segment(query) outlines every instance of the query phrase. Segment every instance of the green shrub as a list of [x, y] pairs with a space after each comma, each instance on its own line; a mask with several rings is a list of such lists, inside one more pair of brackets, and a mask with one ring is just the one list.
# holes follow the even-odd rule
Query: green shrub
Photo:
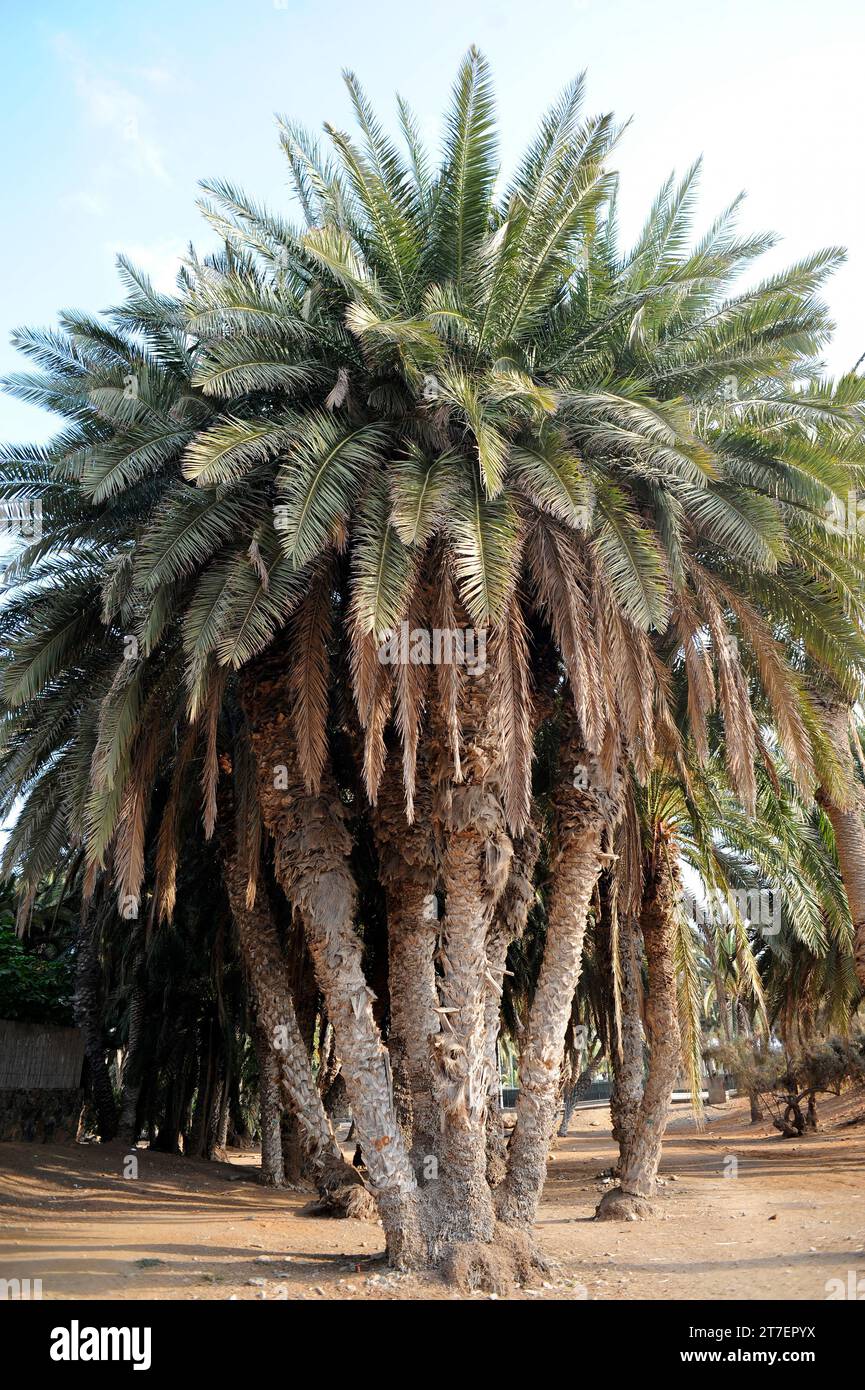
[[16, 1021], [72, 1025], [73, 966], [67, 953], [54, 960], [46, 960], [27, 951], [11, 927], [0, 923], [0, 1018]]

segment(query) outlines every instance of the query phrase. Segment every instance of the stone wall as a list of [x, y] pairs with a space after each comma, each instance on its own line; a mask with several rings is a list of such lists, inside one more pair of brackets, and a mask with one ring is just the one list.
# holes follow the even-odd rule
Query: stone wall
[[0, 1141], [48, 1142], [70, 1142], [76, 1139], [84, 1098], [81, 1082], [84, 1045], [82, 1035], [78, 1029], [0, 1020]]
[[84, 1101], [83, 1091], [76, 1087], [63, 1089], [21, 1088], [0, 1090], [0, 1141], [18, 1141], [44, 1143], [74, 1141], [77, 1135], [79, 1119]]

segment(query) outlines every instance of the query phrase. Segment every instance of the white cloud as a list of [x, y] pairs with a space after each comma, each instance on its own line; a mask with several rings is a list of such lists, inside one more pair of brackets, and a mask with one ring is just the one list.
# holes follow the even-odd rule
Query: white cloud
[[56, 35], [53, 41], [54, 48], [71, 73], [77, 95], [87, 120], [94, 128], [114, 137], [117, 158], [136, 173], [145, 173], [164, 181], [169, 180], [161, 149], [148, 130], [149, 116], [147, 105], [137, 94], [115, 78], [94, 72], [77, 45], [64, 35]]

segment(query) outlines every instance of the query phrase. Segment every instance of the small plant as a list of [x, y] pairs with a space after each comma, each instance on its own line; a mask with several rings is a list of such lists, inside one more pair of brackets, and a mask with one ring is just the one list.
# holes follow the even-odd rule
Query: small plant
[[810, 1042], [796, 1055], [785, 1057], [781, 1071], [779, 1057], [771, 1052], [756, 1049], [752, 1043], [727, 1043], [712, 1054], [737, 1073], [740, 1086], [752, 1099], [752, 1114], [754, 1107], [754, 1097], [765, 1100], [772, 1111], [772, 1123], [785, 1138], [801, 1137], [807, 1131], [817, 1129], [817, 1094], [824, 1093], [839, 1095], [850, 1086], [865, 1084], [865, 1035], [851, 1038], [834, 1037]]

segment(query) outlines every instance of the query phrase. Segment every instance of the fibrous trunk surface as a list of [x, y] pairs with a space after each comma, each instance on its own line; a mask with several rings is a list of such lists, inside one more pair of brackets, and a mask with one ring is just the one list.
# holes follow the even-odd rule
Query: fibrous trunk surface
[[850, 708], [844, 703], [820, 700], [825, 728], [846, 777], [849, 790], [847, 805], [841, 805], [822, 788], [817, 797], [825, 809], [833, 828], [842, 880], [846, 891], [852, 919], [855, 968], [860, 987], [865, 991], [865, 798], [856, 776], [850, 741]]
[[497, 1212], [504, 1223], [525, 1229], [533, 1225], [545, 1180], [549, 1151], [558, 1112], [559, 1082], [566, 1034], [579, 977], [588, 910], [605, 860], [604, 839], [618, 814], [618, 781], [612, 787], [597, 762], [585, 752], [575, 719], [565, 726], [560, 749], [561, 776], [554, 795], [555, 847], [543, 960], [520, 1057], [520, 1087], [517, 1099], [516, 1127], [511, 1140], [507, 1174], [497, 1196]]
[[494, 1079], [488, 1024], [498, 1013], [501, 983], [489, 974], [488, 934], [509, 875], [514, 850], [504, 811], [501, 779], [502, 737], [494, 717], [495, 705], [489, 676], [463, 676], [459, 684], [458, 705], [463, 754], [459, 782], [448, 776], [439, 782], [434, 793], [434, 814], [443, 867], [445, 909], [440, 956], [441, 1029], [433, 1045], [435, 1090], [441, 1114], [440, 1169], [435, 1191], [430, 1194], [435, 1250], [448, 1266], [453, 1244], [489, 1246], [495, 1231], [495, 1211], [487, 1171], [487, 1116]]
[[279, 1070], [275, 1055], [261, 1026], [257, 1025], [255, 1031], [255, 1043], [259, 1066], [260, 1117], [261, 1135], [261, 1181], [268, 1186], [283, 1186], [285, 1179], [280, 1123], [281, 1119], [280, 1085]]
[[641, 972], [642, 946], [637, 920], [629, 914], [619, 917], [619, 959], [621, 990], [620, 1036], [613, 1050], [613, 1087], [611, 1097], [611, 1114], [614, 1138], [619, 1147], [619, 1173], [627, 1167], [630, 1148], [642, 1099], [644, 1075]]
[[435, 1040], [436, 1088], [442, 1115], [440, 1154], [438, 1239], [444, 1244], [454, 1241], [491, 1241], [495, 1216], [486, 1172], [486, 1116], [490, 1082], [485, 1030], [486, 944], [488, 913], [483, 877], [483, 837], [468, 826], [449, 834], [445, 854], [445, 886], [447, 907], [442, 944], [442, 1030]]
[[600, 1054], [583, 1067], [573, 1083], [565, 1088], [562, 1101], [563, 1107], [562, 1118], [558, 1130], [558, 1137], [566, 1137], [568, 1133], [571, 1119], [575, 1108], [585, 1097], [591, 1088], [597, 1068], [602, 1060], [602, 1055]]
[[528, 1227], [534, 1222], [546, 1175], [549, 1148], [558, 1111], [558, 1087], [567, 1027], [580, 970], [587, 912], [601, 866], [602, 826], [594, 825], [575, 831], [558, 865], [549, 903], [546, 945], [526, 1035], [520, 1055], [520, 1086], [517, 1101], [516, 1129], [511, 1140], [507, 1175], [500, 1194], [498, 1208], [501, 1219], [510, 1225]]
[[142, 1086], [141, 1065], [141, 1044], [146, 1000], [143, 977], [143, 951], [140, 947], [140, 931], [133, 962], [133, 981], [130, 999], [127, 1050], [121, 1079], [121, 1097], [118, 1138], [133, 1144], [138, 1138], [138, 1104]]
[[373, 997], [363, 973], [361, 943], [354, 926], [355, 888], [349, 860], [352, 844], [341, 802], [327, 772], [319, 794], [309, 794], [300, 775], [293, 738], [286, 711], [285, 672], [273, 658], [246, 683], [244, 698], [259, 777], [259, 796], [264, 822], [274, 841], [274, 874], [291, 904], [301, 914], [307, 943], [335, 1038], [368, 1177], [383, 1224], [391, 1262], [402, 1267], [423, 1262], [423, 1243], [417, 1203], [417, 1187], [405, 1143], [396, 1119], [389, 1062], [373, 1013]]
[[[301, 1143], [322, 1196], [340, 1202], [342, 1188], [357, 1186], [356, 1172], [344, 1160], [332, 1130], [313, 1075], [307, 1048], [298, 1025], [294, 1004], [288, 985], [288, 968], [263, 886], [259, 886], [253, 906], [247, 905], [245, 876], [236, 857], [224, 864], [224, 876], [243, 961], [250, 982], [258, 1025], [269, 1054], [268, 1068], [277, 1078], [283, 1105], [296, 1117]], [[357, 1193], [353, 1198], [360, 1208], [355, 1214], [362, 1215], [364, 1204]]]
[[114, 1096], [103, 1047], [100, 1002], [100, 988], [101, 980], [98, 945], [102, 906], [91, 901], [83, 909], [78, 941], [74, 998], [74, 1013], [76, 1025], [83, 1032], [88, 1076], [100, 1137], [104, 1143], [114, 1138], [117, 1132], [118, 1120]]
[[391, 1014], [388, 1041], [399, 1121], [410, 1150], [412, 1166], [421, 1185], [436, 1171], [440, 1130], [438, 1110], [433, 1092], [432, 1043], [440, 1028], [439, 1002], [435, 965], [439, 929], [436, 890], [438, 877], [430, 818], [428, 785], [417, 791], [413, 824], [407, 824], [402, 779], [394, 758], [385, 773], [372, 817], [381, 879], [386, 889], [388, 922], [388, 988]]
[[644, 943], [648, 977], [648, 993], [645, 1014], [649, 1051], [648, 1074], [626, 1161], [621, 1170], [620, 1186], [604, 1195], [596, 1213], [600, 1219], [631, 1219], [649, 1214], [654, 1194], [663, 1137], [680, 1063], [680, 1037], [674, 948], [679, 887], [679, 876], [673, 851], [661, 842], [647, 879], [640, 921]]
[[540, 837], [534, 825], [529, 825], [524, 834], [515, 840], [508, 879], [489, 928], [487, 938], [488, 985], [485, 996], [485, 1027], [489, 1085], [487, 1123], [487, 1177], [493, 1187], [497, 1186], [505, 1177], [507, 1165], [507, 1151], [501, 1102], [498, 1045], [501, 1023], [501, 1004], [508, 951], [511, 945], [522, 937], [534, 897], [533, 876], [540, 848]]

